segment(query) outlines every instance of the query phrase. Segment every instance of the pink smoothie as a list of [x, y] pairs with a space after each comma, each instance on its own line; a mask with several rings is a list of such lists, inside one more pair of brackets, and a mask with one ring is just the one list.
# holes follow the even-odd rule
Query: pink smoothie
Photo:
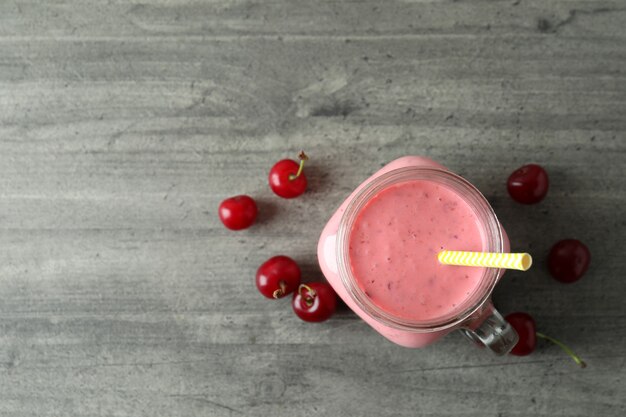
[[393, 316], [412, 321], [427, 321], [452, 316], [459, 311], [463, 304], [478, 287], [483, 273], [483, 268], [460, 267], [443, 265], [438, 262], [437, 253], [443, 249], [475, 251], [485, 250], [486, 244], [482, 238], [478, 220], [471, 207], [452, 190], [438, 183], [422, 180], [412, 180], [390, 186], [375, 195], [359, 213], [350, 232], [349, 256], [353, 275], [361, 288], [374, 304]]

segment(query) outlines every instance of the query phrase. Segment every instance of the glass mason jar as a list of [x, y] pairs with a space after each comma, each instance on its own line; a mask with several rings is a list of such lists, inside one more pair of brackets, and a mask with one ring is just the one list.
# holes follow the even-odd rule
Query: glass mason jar
[[353, 274], [349, 257], [350, 233], [357, 217], [363, 207], [381, 191], [395, 184], [413, 180], [423, 180], [440, 184], [453, 192], [467, 203], [476, 216], [483, 242], [483, 251], [496, 252], [509, 252], [509, 240], [491, 207], [482, 194], [466, 180], [448, 170], [439, 164], [427, 158], [415, 156], [408, 156], [396, 160], [385, 166], [365, 181], [347, 198], [333, 215], [323, 230], [318, 245], [318, 258], [322, 271], [337, 293], [350, 308], [374, 329], [394, 343], [411, 348], [419, 348], [433, 343], [453, 330], [459, 330], [473, 341], [483, 344], [495, 353], [501, 355], [508, 353], [517, 342], [518, 337], [514, 330], [495, 309], [491, 301], [491, 294], [496, 284], [505, 270], [484, 267], [478, 286], [453, 311], [430, 320], [412, 320], [396, 316], [375, 304], [358, 284]]

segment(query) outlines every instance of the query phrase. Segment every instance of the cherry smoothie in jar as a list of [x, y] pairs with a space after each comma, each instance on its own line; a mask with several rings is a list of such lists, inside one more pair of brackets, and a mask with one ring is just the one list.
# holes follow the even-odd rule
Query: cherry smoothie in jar
[[430, 344], [457, 328], [473, 340], [484, 344], [497, 354], [506, 354], [518, 342], [516, 333], [493, 307], [490, 298], [491, 292], [504, 271], [492, 268], [440, 265], [436, 255], [442, 250], [505, 252], [509, 251], [509, 242], [493, 211], [481, 193], [468, 182], [430, 159], [409, 155], [391, 162], [365, 181], [349, 196], [331, 218], [322, 233], [318, 246], [318, 258], [323, 272], [338, 294], [351, 309], [382, 335], [398, 345], [415, 348]]

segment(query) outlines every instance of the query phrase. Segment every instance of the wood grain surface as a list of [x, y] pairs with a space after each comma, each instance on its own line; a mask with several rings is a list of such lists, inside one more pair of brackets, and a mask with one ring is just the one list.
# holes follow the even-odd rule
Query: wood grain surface
[[[537, 416], [626, 416], [626, 250], [626, 5], [623, 1], [551, 0], [466, 1], [160, 0], [140, 2], [87, 0], [0, 1], [0, 415], [9, 417], [46, 416]], [[568, 342], [590, 365], [581, 371], [556, 347], [541, 343], [532, 356], [496, 358], [472, 346], [456, 333], [421, 351], [393, 346], [344, 308], [331, 321], [313, 326], [296, 319], [287, 300], [271, 302], [258, 295], [253, 279], [256, 268], [268, 257], [284, 253], [300, 262], [307, 279], [321, 279], [314, 247], [328, 217], [355, 186], [389, 160], [408, 154], [429, 155], [467, 178], [486, 194], [511, 237], [513, 249], [532, 252], [537, 263], [529, 273], [508, 272], [493, 296], [502, 313], [522, 310], [533, 314], [541, 331]], [[550, 279], [543, 261], [552, 242], [574, 236], [589, 244], [593, 258], [590, 270], [580, 282], [567, 286]], [[274, 197], [266, 183], [269, 167], [280, 158], [293, 157], [300, 148], [310, 153], [309, 191], [291, 202]], [[511, 170], [527, 162], [538, 162], [548, 169], [552, 187], [546, 200], [537, 206], [518, 206], [508, 197], [504, 184]], [[252, 229], [236, 233], [225, 230], [215, 212], [222, 198], [246, 192], [260, 201], [260, 220]]]

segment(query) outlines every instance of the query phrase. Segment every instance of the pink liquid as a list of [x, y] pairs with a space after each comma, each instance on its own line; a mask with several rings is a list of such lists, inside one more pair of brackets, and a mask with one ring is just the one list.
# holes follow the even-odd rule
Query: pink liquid
[[485, 250], [486, 245], [481, 235], [478, 219], [469, 205], [451, 189], [433, 182], [421, 180], [414, 180], [390, 186], [374, 196], [360, 212], [351, 231], [349, 252], [352, 271], [360, 287], [377, 306], [393, 316], [412, 321], [427, 321], [452, 316], [458, 312], [478, 287], [483, 273], [483, 268], [449, 266], [440, 264], [436, 254], [443, 249], [475, 251]]

